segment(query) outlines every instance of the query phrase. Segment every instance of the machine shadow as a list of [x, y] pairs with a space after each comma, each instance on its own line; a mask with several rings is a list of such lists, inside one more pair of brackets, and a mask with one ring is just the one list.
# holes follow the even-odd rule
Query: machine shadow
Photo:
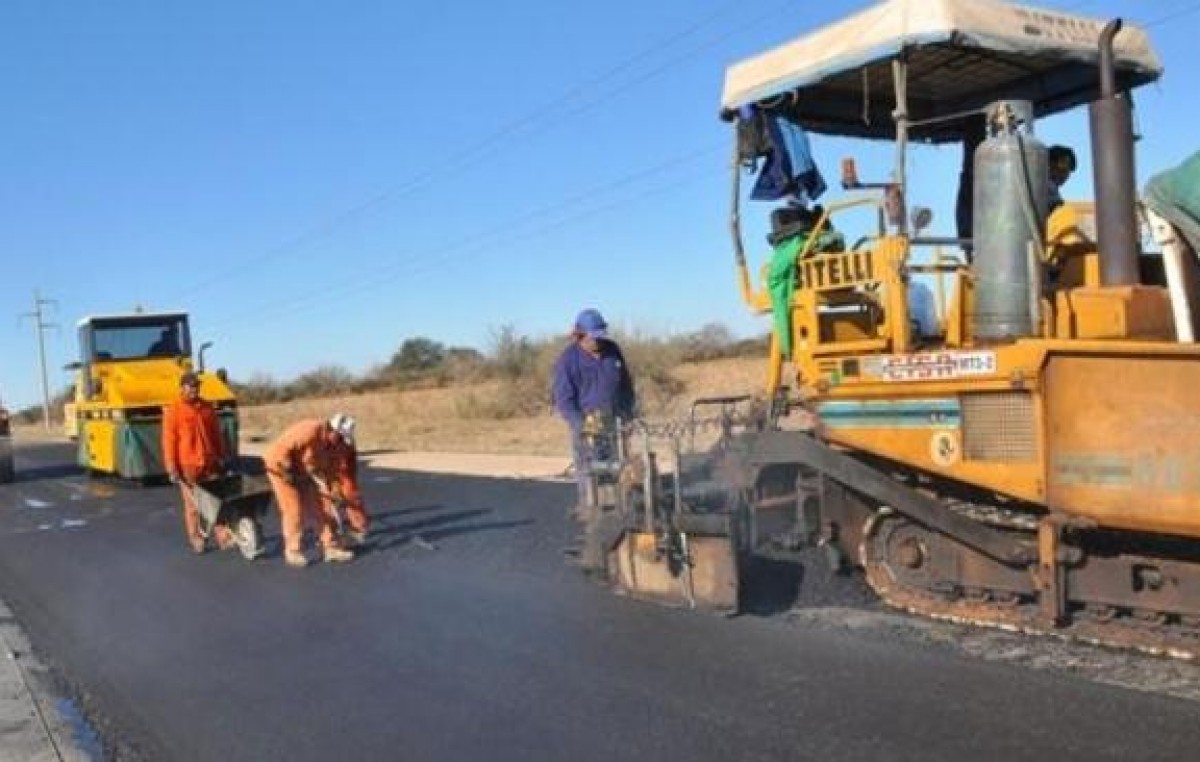
[[53, 480], [83, 475], [83, 471], [74, 461], [74, 457], [67, 461], [58, 456], [58, 449], [62, 445], [23, 441], [15, 437], [14, 448], [14, 474], [13, 483], [26, 483]]
[[24, 483], [62, 479], [85, 474], [77, 464], [58, 464], [18, 468], [15, 475], [15, 483]]

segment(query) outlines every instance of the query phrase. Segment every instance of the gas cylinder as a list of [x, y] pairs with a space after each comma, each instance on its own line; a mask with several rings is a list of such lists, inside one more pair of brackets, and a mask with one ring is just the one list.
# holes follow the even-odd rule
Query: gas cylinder
[[1005, 340], [1031, 335], [1037, 330], [1031, 309], [1031, 250], [1037, 251], [1043, 238], [1050, 194], [1049, 189], [1047, 148], [1033, 136], [1033, 105], [1027, 101], [1003, 101], [989, 105], [986, 111], [987, 135], [974, 154], [974, 216], [972, 230], [974, 253], [973, 267], [975, 282], [972, 321], [974, 337], [987, 341]]

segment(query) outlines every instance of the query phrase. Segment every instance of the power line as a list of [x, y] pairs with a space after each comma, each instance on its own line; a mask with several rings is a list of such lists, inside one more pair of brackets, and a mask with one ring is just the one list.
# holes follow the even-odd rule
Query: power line
[[702, 42], [678, 55], [667, 60], [585, 103], [571, 110], [560, 113], [558, 121], [560, 122], [587, 112], [598, 106], [609, 103], [613, 98], [664, 73], [676, 65], [693, 58], [769, 20], [777, 18], [781, 10], [794, 7], [794, 0], [788, 0], [746, 20], [746, 21]]
[[[734, 0], [717, 8], [714, 12], [642, 50], [600, 74], [572, 87], [551, 101], [503, 125], [479, 140], [400, 183], [385, 190], [257, 256], [245, 260], [181, 292], [174, 298], [178, 299], [223, 282], [232, 274], [246, 270], [282, 255], [298, 247], [326, 236], [344, 224], [388, 201], [404, 197], [471, 166], [476, 159], [497, 144], [557, 112], [560, 106], [576, 98], [581, 94], [618, 76], [630, 68], [691, 36], [731, 12], [743, 8], [744, 0]], [[645, 81], [649, 77], [641, 77], [633, 82], [609, 92], [608, 97]], [[656, 70], [660, 72], [698, 51], [693, 51], [687, 56], [679, 58]], [[779, 8], [791, 6], [790, 0], [771, 9], [770, 15], [776, 14]], [[727, 34], [718, 38], [717, 43], [733, 35]], [[742, 30], [749, 25], [742, 25], [737, 29]], [[582, 110], [593, 107], [594, 102]], [[583, 111], [568, 114], [572, 116]]]
[[[435, 271], [455, 254], [467, 253], [454, 261], [460, 262], [483, 253], [493, 252], [502, 246], [510, 246], [537, 238], [590, 217], [643, 200], [691, 183], [700, 174], [707, 176], [717, 171], [728, 171], [722, 166], [715, 170], [706, 168], [702, 173], [694, 173], [681, 179], [640, 192], [630, 197], [610, 202], [597, 207], [589, 208], [536, 227], [524, 233], [499, 241], [495, 239], [494, 232], [463, 241], [440, 249], [430, 258], [401, 262], [399, 267], [393, 266], [332, 288], [326, 287], [296, 296], [273, 306], [268, 316], [254, 318], [256, 325], [281, 317], [301, 307], [310, 306], [316, 299], [333, 300], [368, 292], [390, 284], [403, 277], [425, 275]], [[252, 316], [244, 313], [217, 324], [214, 328], [244, 323]], [[536, 215], [544, 215], [548, 210], [540, 210]]]
[[[1147, 29], [1155, 27], [1178, 18], [1200, 10], [1200, 2], [1195, 2], [1188, 5], [1182, 6], [1161, 16], [1155, 18], [1149, 21], [1138, 23], [1143, 29]], [[1099, 0], [1084, 0], [1068, 5], [1061, 10], [1064, 12], [1074, 12], [1089, 6], [1096, 4]]]
[[[556, 230], [576, 224], [582, 220], [643, 200], [648, 197], [664, 193], [687, 184], [694, 178], [688, 178], [638, 194], [634, 197], [584, 211], [539, 228], [526, 234], [503, 242], [502, 246], [511, 246], [538, 238]], [[423, 267], [390, 273], [385, 277], [358, 284], [342, 291], [323, 294], [329, 299], [341, 299], [369, 292], [391, 284], [403, 277], [418, 278], [435, 271], [443, 263], [426, 260]], [[310, 305], [314, 299], [310, 296], [288, 309], [283, 309], [268, 317], [255, 320], [259, 324], [286, 316], [291, 311], [303, 305]], [[452, 262], [461, 263], [485, 253], [496, 251], [496, 247], [480, 245]], [[716, 170], [707, 169], [702, 174], [707, 175], [714, 174]]]
[[352, 293], [365, 283], [370, 284], [393, 281], [397, 273], [403, 274], [415, 264], [445, 261], [451, 254], [480, 245], [494, 245], [501, 235], [518, 231], [529, 223], [609, 192], [715, 153], [717, 146], [711, 146], [689, 152], [577, 194], [555, 204], [547, 205], [520, 216], [505, 225], [470, 235], [441, 247], [428, 258], [408, 257], [387, 265], [356, 274], [352, 279], [290, 297], [263, 308], [240, 314], [238, 322], [253, 316], [300, 304], [307, 304], [318, 298], [336, 296], [344, 292]]
[[57, 328], [58, 324], [45, 322], [44, 308], [52, 305], [57, 306], [56, 301], [51, 299], [43, 299], [35, 289], [33, 301], [33, 311], [21, 314], [18, 320], [33, 319], [39, 355], [40, 374], [43, 408], [43, 420], [44, 426], [47, 431], [51, 430], [49, 392], [44, 335], [46, 330], [50, 328]]
[[1196, 2], [1182, 7], [1148, 22], [1143, 25], [1146, 28], [1151, 28], [1200, 10], [1200, 2]]

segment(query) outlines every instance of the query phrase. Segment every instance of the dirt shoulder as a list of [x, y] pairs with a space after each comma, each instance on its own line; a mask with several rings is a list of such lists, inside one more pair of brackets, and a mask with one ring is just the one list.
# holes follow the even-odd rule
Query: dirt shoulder
[[[511, 478], [541, 480], [562, 480], [568, 478], [569, 458], [564, 456], [540, 456], [536, 455], [438, 452], [369, 452], [361, 456], [361, 460], [366, 466], [376, 469], [387, 469], [501, 478]], [[244, 455], [261, 455], [267, 444], [260, 442], [244, 442], [241, 449]]]

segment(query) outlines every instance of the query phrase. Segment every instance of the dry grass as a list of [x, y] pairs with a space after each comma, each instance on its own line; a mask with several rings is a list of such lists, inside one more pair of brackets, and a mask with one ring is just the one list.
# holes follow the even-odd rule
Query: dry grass
[[[385, 449], [408, 451], [561, 455], [566, 447], [565, 426], [550, 412], [497, 419], [488, 415], [489, 400], [511, 392], [498, 381], [459, 387], [374, 393], [306, 400], [241, 408], [242, 435], [255, 438], [273, 438], [289, 423], [305, 417], [324, 417], [338, 410], [357, 416], [362, 450]], [[684, 414], [695, 397], [761, 392], [765, 375], [765, 360], [740, 358], [681, 365], [670, 372], [683, 390], [669, 399], [646, 400], [649, 417], [672, 417]], [[528, 385], [544, 398], [549, 382]]]

